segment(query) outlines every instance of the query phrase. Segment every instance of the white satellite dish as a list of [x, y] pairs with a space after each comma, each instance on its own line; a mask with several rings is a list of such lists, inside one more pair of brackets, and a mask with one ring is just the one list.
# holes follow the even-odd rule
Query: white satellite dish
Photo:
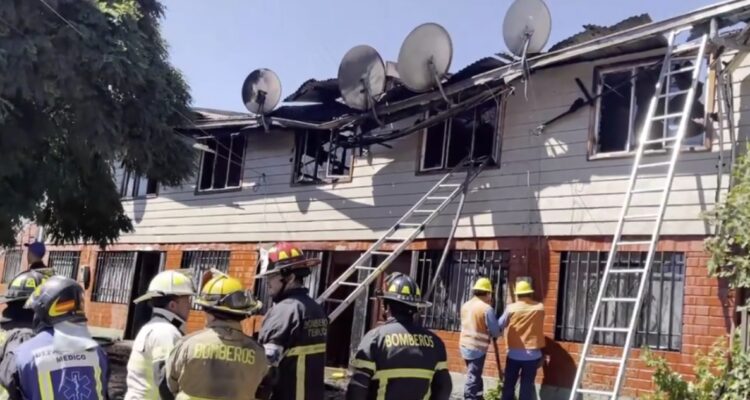
[[515, 0], [509, 9], [505, 16], [503, 27], [503, 35], [505, 43], [509, 51], [525, 60], [526, 54], [532, 54], [541, 52], [548, 40], [551, 32], [551, 15], [549, 9], [543, 0]]
[[384, 93], [386, 81], [386, 70], [384, 62], [378, 52], [373, 48], [367, 45], [360, 45], [352, 48], [345, 54], [340, 64], [338, 74], [338, 84], [344, 102], [351, 107], [358, 110], [366, 110], [374, 107], [376, 97]]
[[453, 52], [453, 46], [449, 33], [441, 25], [434, 23], [425, 23], [412, 30], [402, 44], [398, 57], [397, 68], [401, 80], [406, 87], [415, 92], [423, 92], [438, 87], [443, 94], [441, 82], [450, 68]]
[[281, 98], [281, 83], [279, 78], [276, 73], [269, 69], [262, 68], [255, 70], [248, 75], [243, 84], [242, 89], [242, 100], [248, 110], [252, 113], [258, 115], [264, 115], [272, 111], [278, 104]]

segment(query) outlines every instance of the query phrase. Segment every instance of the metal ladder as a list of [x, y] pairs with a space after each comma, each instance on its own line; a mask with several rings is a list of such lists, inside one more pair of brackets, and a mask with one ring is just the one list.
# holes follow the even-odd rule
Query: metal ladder
[[[601, 282], [578, 365], [570, 400], [577, 400], [580, 395], [592, 395], [616, 400], [623, 382], [630, 349], [633, 342], [646, 286], [648, 281], [664, 215], [672, 184], [676, 164], [687, 128], [707, 42], [707, 34], [701, 37], [698, 45], [682, 46], [675, 46], [675, 36], [692, 28], [688, 27], [671, 31], [668, 40], [668, 47], [647, 113], [644, 126], [640, 134], [638, 147], [625, 198]], [[619, 366], [613, 390], [589, 389], [581, 387], [587, 363]], [[596, 333], [627, 334], [620, 357], [590, 356], [592, 343]], [[643, 268], [612, 268], [618, 251], [621, 246], [649, 245], [647, 256]], [[622, 274], [640, 275], [639, 284], [636, 297], [606, 297], [607, 289], [611, 276]], [[606, 322], [606, 315], [599, 315], [604, 303], [615, 305], [634, 305], [629, 316], [629, 323], [627, 327], [618, 327], [598, 325]], [[633, 195], [641, 193], [662, 193], [657, 214], [629, 214]], [[632, 221], [642, 221], [653, 222], [654, 226], [649, 241], [621, 241], [624, 224]], [[642, 171], [668, 166], [663, 188], [635, 189], [637, 178]], [[662, 144], [666, 149], [670, 144], [672, 148], [669, 161], [652, 163], [641, 163], [647, 145]], [[680, 118], [679, 125], [675, 136], [656, 139], [649, 138], [654, 121], [664, 121], [665, 125], [674, 118]], [[692, 83], [689, 89], [677, 91], [670, 91], [670, 79], [674, 75], [692, 72]], [[668, 108], [669, 96], [685, 95], [685, 103], [681, 112], [670, 114]], [[693, 67], [679, 67], [673, 70], [672, 61], [693, 59]], [[693, 51], [697, 48], [696, 57], [677, 57], [676, 55], [687, 50]], [[655, 115], [658, 104], [664, 98], [664, 115]]]
[[[460, 194], [465, 195], [467, 187], [481, 172], [486, 164], [487, 159], [477, 164], [470, 162], [468, 166], [462, 162], [445, 175], [379, 239], [365, 252], [324, 291], [316, 300], [319, 304], [332, 303], [339, 303], [329, 315], [329, 321], [332, 322], [355, 301], [378, 276], [385, 271], [388, 267], [425, 228], [432, 221]], [[332, 298], [333, 294], [341, 287], [349, 287], [353, 289], [342, 299]], [[386, 251], [381, 248], [388, 241], [398, 243], [393, 251]], [[374, 266], [374, 256], [387, 256], [383, 261]], [[464, 166], [467, 168], [465, 176], [460, 183], [454, 180], [462, 174]], [[409, 233], [405, 236], [397, 237], [398, 233]], [[353, 276], [356, 281], [348, 281]]]

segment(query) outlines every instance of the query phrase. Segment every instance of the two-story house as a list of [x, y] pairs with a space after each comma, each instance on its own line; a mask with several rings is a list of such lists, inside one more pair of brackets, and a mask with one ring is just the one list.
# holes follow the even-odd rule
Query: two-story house
[[[148, 312], [131, 304], [155, 273], [164, 268], [188, 268], [199, 272], [216, 267], [242, 279], [263, 298], [263, 285], [255, 281], [259, 247], [278, 241], [291, 241], [323, 260], [322, 267], [308, 279], [311, 293], [319, 294], [444, 176], [467, 157], [487, 156], [492, 160], [471, 183], [446, 262], [424, 322], [443, 338], [449, 350], [450, 370], [461, 373], [465, 368], [458, 354], [459, 311], [477, 275], [490, 276], [498, 290], [496, 309], [501, 310], [510, 298], [509, 289], [518, 277], [529, 277], [546, 311], [546, 362], [538, 382], [550, 393], [570, 386], [629, 179], [637, 137], [665, 49], [664, 34], [676, 26], [707, 21], [724, 7], [745, 2], [735, 0], [660, 22], [651, 22], [648, 16], [634, 17], [612, 27], [593, 27], [530, 59], [531, 79], [524, 85], [509, 64], [494, 58], [483, 59], [452, 75], [445, 85], [458, 108], [448, 115], [439, 93], [411, 94], [395, 84], [388, 94], [393, 112], [389, 122], [369, 145], [350, 147], [341, 144], [362, 132], [347, 131], [342, 123], [368, 119], [338, 103], [337, 81], [309, 81], [288, 98], [289, 103], [271, 115], [270, 130], [247, 114], [196, 108], [197, 124], [184, 130], [204, 146], [194, 180], [180, 187], [166, 187], [126, 172], [117, 173], [124, 205], [137, 229], [103, 251], [87, 244], [50, 247], [49, 264], [77, 278], [87, 266], [92, 271], [87, 304], [91, 324], [121, 330], [124, 338], [132, 338]], [[690, 375], [697, 351], [706, 351], [716, 338], [729, 332], [733, 324], [733, 295], [718, 279], [708, 277], [703, 240], [713, 232], [700, 213], [711, 209], [727, 188], [732, 148], [746, 140], [745, 116], [750, 60], [743, 52], [713, 46], [704, 62], [694, 118], [679, 159], [634, 346], [649, 346], [668, 359], [676, 372]], [[452, 225], [456, 204], [437, 217], [388, 270], [413, 274], [424, 288], [432, 281]], [[360, 301], [330, 325], [328, 359], [331, 365], [346, 366], [352, 343], [382, 317], [376, 299]], [[734, 132], [723, 128], [711, 117], [717, 113], [716, 56], [732, 64]], [[636, 395], [651, 388], [651, 373], [634, 350], [627, 372], [626, 392]], [[619, 254], [616, 262], [626, 268], [643, 265], [647, 246], [635, 246]], [[7, 280], [21, 265], [20, 251], [5, 251], [3, 280]], [[614, 380], [615, 366], [595, 368], [585, 379], [596, 384]], [[645, 213], [658, 207], [658, 194], [641, 196], [636, 208]], [[600, 335], [599, 346], [622, 346], [624, 333]], [[649, 236], [650, 225], [631, 223], [624, 234], [632, 237]], [[655, 163], [666, 160], [666, 149], [655, 145], [646, 156]], [[203, 315], [197, 311], [190, 316], [190, 330], [201, 328]], [[477, 105], [463, 106], [461, 100], [492, 92]], [[645, 184], [660, 185], [663, 172], [655, 170]], [[577, 102], [576, 110], [538, 130], [539, 126], [570, 109]], [[652, 134], [666, 136], [675, 129], [663, 123]], [[618, 283], [624, 295], [636, 282], [624, 278]], [[626, 316], [613, 307], [606, 317], [614, 322]], [[258, 330], [259, 318], [245, 324], [248, 331]], [[497, 375], [492, 362], [487, 362], [486, 375]], [[748, 4], [729, 16], [750, 10]], [[416, 123], [425, 127], [409, 132]], [[293, 105], [301, 101], [317, 104]]]

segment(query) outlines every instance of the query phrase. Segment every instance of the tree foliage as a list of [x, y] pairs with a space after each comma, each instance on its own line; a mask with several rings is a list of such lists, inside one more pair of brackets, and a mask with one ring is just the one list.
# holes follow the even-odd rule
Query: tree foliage
[[178, 185], [194, 171], [194, 153], [174, 133], [173, 126], [184, 125], [190, 113], [188, 88], [179, 72], [169, 64], [166, 46], [158, 30], [163, 8], [158, 0], [2, 0], [0, 4], [0, 244], [12, 245], [16, 231], [24, 220], [36, 220], [56, 242], [87, 241], [103, 245], [116, 240], [120, 233], [132, 231], [132, 223], [123, 210], [113, 178], [114, 168], [121, 166], [166, 185]]
[[750, 288], [750, 158], [748, 156], [749, 147], [737, 160], [732, 172], [734, 181], [725, 201], [707, 216], [718, 229], [717, 234], [706, 241], [706, 247], [710, 254], [708, 265], [710, 275], [728, 279], [730, 286], [737, 288]]

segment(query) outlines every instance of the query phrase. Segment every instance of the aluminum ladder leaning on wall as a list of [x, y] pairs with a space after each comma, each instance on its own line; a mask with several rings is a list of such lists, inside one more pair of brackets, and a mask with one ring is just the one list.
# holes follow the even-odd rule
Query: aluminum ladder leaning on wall
[[[488, 159], [468, 161], [464, 160], [446, 174], [379, 239], [330, 285], [316, 300], [319, 304], [334, 303], [338, 304], [329, 315], [329, 321], [332, 322], [364, 293], [367, 288], [406, 248], [453, 200], [460, 196], [462, 200], [448, 241], [450, 244], [468, 186], [481, 172], [487, 163]], [[332, 297], [335, 292], [342, 287], [352, 288], [343, 299]], [[383, 250], [383, 246], [386, 242], [397, 243], [392, 251]], [[373, 261], [375, 256], [386, 256], [384, 260], [376, 265]], [[355, 281], [349, 281], [352, 276]], [[464, 167], [466, 171], [464, 176]]]
[[[585, 340], [579, 361], [570, 400], [577, 400], [580, 395], [593, 395], [610, 399], [616, 399], [622, 386], [629, 354], [634, 338], [641, 308], [671, 188], [677, 161], [688, 124], [707, 44], [708, 35], [703, 35], [696, 44], [676, 46], [675, 41], [677, 35], [691, 29], [691, 26], [670, 31], [667, 49], [653, 96], [649, 105], [644, 126], [639, 136], [639, 142], [623, 206], [620, 215], [592, 314], [588, 326]], [[586, 369], [589, 363], [596, 365], [617, 365], [618, 369], [613, 388], [609, 390], [582, 388]], [[597, 333], [602, 334], [627, 334], [620, 357], [590, 356], [592, 344]], [[617, 252], [620, 247], [630, 245], [648, 245], [648, 251], [645, 263], [642, 268], [632, 269], [613, 268]], [[607, 297], [607, 290], [611, 276], [621, 274], [640, 275], [636, 297]], [[618, 327], [599, 325], [607, 321], [600, 321], [600, 312], [604, 303], [616, 305], [633, 305], [628, 316], [628, 327]], [[657, 214], [629, 214], [634, 195], [643, 193], [662, 193]], [[653, 223], [653, 229], [648, 241], [621, 241], [625, 223], [632, 221], [644, 221]], [[658, 176], [665, 179], [664, 186], [658, 188], [634, 189], [640, 172], [661, 167], [668, 167], [667, 174]], [[643, 157], [647, 145], [661, 144], [666, 148], [671, 145], [670, 161], [653, 163], [642, 163]], [[664, 125], [679, 117], [679, 124], [675, 136], [652, 139], [650, 135], [654, 121], [663, 121]], [[677, 91], [670, 91], [671, 79], [674, 75], [692, 73], [692, 82], [689, 89]], [[669, 113], [667, 100], [672, 96], [685, 96], [685, 102], [681, 112]], [[673, 61], [693, 59], [693, 66], [673, 68]], [[658, 104], [663, 99], [665, 114], [655, 115]], [[687, 51], [696, 51], [695, 56], [677, 56]]]

